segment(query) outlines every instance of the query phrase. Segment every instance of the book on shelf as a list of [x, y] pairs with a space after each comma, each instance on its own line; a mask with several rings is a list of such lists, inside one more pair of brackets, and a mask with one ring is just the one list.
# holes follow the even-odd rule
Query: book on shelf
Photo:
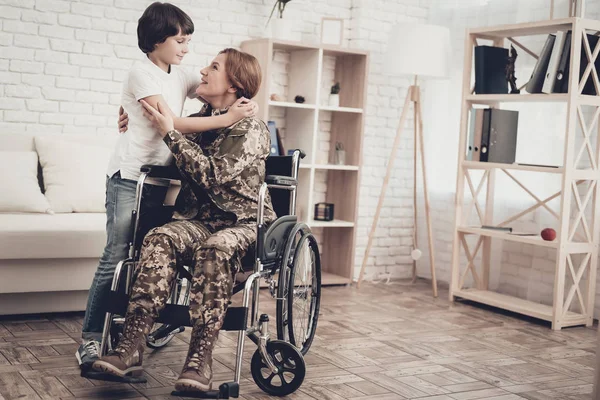
[[[572, 31], [559, 31], [554, 34], [549, 34], [534, 69], [530, 79], [526, 86], [527, 93], [567, 93], [569, 88], [570, 65], [571, 61]], [[596, 95], [596, 91], [591, 73], [584, 85], [582, 94], [591, 95]], [[588, 65], [589, 60], [583, 46], [581, 52], [579, 78], [581, 79]], [[592, 53], [598, 43], [599, 37], [591, 34], [587, 34], [587, 37]], [[600, 56], [595, 60], [594, 67], [596, 71], [600, 71]]]
[[560, 57], [566, 36], [564, 31], [556, 31], [556, 36], [546, 72], [544, 82], [542, 88], [542, 92], [547, 94], [552, 93], [558, 67], [560, 61]]
[[278, 156], [280, 153], [279, 144], [277, 134], [276, 122], [274, 121], [268, 121], [267, 125], [270, 133], [270, 155], [273, 156]]
[[483, 121], [483, 115], [484, 109], [479, 108], [471, 110], [471, 117], [469, 135], [469, 140], [466, 157], [467, 161], [480, 161], [480, 154], [481, 136]]
[[553, 93], [568, 93], [568, 80], [570, 65], [571, 37], [572, 33], [569, 30], [565, 35], [564, 43], [560, 53], [560, 57], [558, 65], [552, 90]]
[[[585, 82], [582, 94], [591, 95], [597, 95], [593, 80], [591, 72], [586, 82]], [[583, 77], [584, 73], [590, 61], [588, 58], [584, 48], [582, 48], [580, 62], [580, 81]], [[598, 44], [599, 38], [597, 35], [587, 34], [587, 38], [589, 43], [591, 51], [593, 55], [594, 50]], [[596, 58], [594, 64], [594, 68], [597, 74], [600, 69], [600, 56]]]
[[546, 73], [552, 52], [553, 47], [555, 42], [556, 36], [555, 34], [549, 34], [543, 47], [533, 71], [529, 81], [526, 86], [526, 91], [529, 93], [542, 93], [542, 89], [544, 82]]
[[475, 161], [513, 164], [515, 161], [517, 140], [518, 122], [518, 111], [506, 110], [491, 108], [473, 108], [471, 111], [471, 124], [466, 155], [467, 161]]
[[475, 69], [475, 94], [508, 94], [508, 82], [506, 78], [506, 68], [509, 54], [507, 49], [502, 47], [488, 46], [476, 46], [474, 51]]

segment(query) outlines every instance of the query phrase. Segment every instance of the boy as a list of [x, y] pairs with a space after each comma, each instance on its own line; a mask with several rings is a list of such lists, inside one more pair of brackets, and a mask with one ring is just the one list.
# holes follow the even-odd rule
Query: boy
[[[171, 152], [153, 126], [144, 116], [143, 106], [138, 101], [143, 100], [155, 107], [159, 101], [181, 116], [186, 95], [194, 99], [196, 87], [200, 84], [200, 76], [189, 73], [177, 67], [188, 52], [188, 46], [194, 27], [190, 17], [177, 7], [167, 3], [155, 2], [146, 9], [138, 22], [137, 34], [139, 47], [146, 56], [143, 61], [133, 65], [123, 83], [122, 105], [129, 116], [128, 132], [120, 136], [107, 170], [106, 204], [107, 222], [107, 242], [90, 289], [82, 331], [82, 343], [75, 355], [82, 369], [88, 367], [98, 358], [105, 314], [102, 306], [107, 300], [117, 262], [127, 258], [132, 211], [134, 207], [137, 181], [140, 175], [140, 167], [145, 164], [168, 165], [172, 159]], [[197, 132], [226, 127], [253, 113], [253, 104], [240, 105], [244, 99], [240, 99], [228, 114], [202, 118], [186, 118], [178, 128], [187, 133]], [[148, 192], [144, 193], [146, 204], [154, 204], [161, 188], [148, 185]]]

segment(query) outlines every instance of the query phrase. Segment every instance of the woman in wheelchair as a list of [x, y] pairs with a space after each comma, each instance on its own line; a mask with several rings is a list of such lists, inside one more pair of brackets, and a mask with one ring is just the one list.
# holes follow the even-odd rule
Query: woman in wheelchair
[[[167, 106], [159, 103], [157, 110], [146, 104], [147, 115], [161, 134], [174, 156], [175, 162], [182, 176], [182, 188], [178, 197], [173, 221], [153, 229], [145, 236], [126, 314], [123, 336], [114, 350], [93, 364], [93, 369], [121, 377], [133, 371], [141, 370], [146, 337], [159, 313], [164, 308], [178, 268], [189, 265], [192, 270], [190, 317], [193, 325], [188, 353], [180, 376], [174, 387], [180, 391], [206, 391], [211, 389], [212, 371], [212, 352], [225, 316], [233, 286], [234, 277], [240, 266], [240, 260], [256, 237], [259, 190], [265, 179], [265, 160], [269, 154], [270, 142], [269, 132], [263, 121], [249, 117], [227, 128], [185, 137], [173, 128], [173, 121]], [[259, 89], [261, 78], [260, 64], [253, 56], [233, 49], [224, 49], [213, 61], [211, 65], [201, 70], [202, 81], [196, 92], [207, 103], [199, 113], [203, 115], [222, 113], [240, 97], [253, 98]], [[264, 220], [267, 224], [276, 218], [269, 196], [265, 202]]]

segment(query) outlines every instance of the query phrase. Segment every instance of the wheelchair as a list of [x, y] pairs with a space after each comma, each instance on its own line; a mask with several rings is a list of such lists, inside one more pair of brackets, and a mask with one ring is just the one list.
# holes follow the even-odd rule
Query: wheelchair
[[[243, 292], [241, 307], [229, 307], [221, 330], [238, 332], [234, 380], [220, 385], [218, 390], [207, 392], [172, 392], [173, 395], [185, 397], [222, 398], [238, 397], [245, 335], [258, 346], [250, 362], [252, 376], [256, 384], [268, 395], [285, 396], [297, 390], [303, 382], [306, 370], [303, 356], [308, 352], [316, 332], [319, 313], [321, 290], [321, 274], [320, 255], [316, 239], [307, 225], [298, 221], [295, 211], [299, 162], [306, 155], [299, 149], [289, 156], [269, 156], [266, 162], [266, 179], [259, 190], [256, 240], [242, 259], [241, 273], [246, 274], [241, 282], [236, 279], [232, 295]], [[144, 184], [164, 187], [167, 198], [170, 188], [177, 186], [181, 179], [176, 167], [144, 166], [137, 184], [135, 209], [133, 211], [131, 240], [128, 257], [117, 265], [112, 283], [110, 301], [107, 305], [100, 355], [104, 355], [116, 347], [123, 329], [127, 304], [144, 236], [152, 227], [162, 225], [171, 219], [174, 207], [166, 199], [164, 205], [158, 209], [145, 209], [143, 203]], [[158, 349], [168, 344], [175, 335], [192, 326], [189, 315], [189, 297], [192, 277], [187, 266], [178, 266], [178, 273], [172, 284], [170, 297], [147, 338], [147, 347]], [[270, 294], [276, 301], [276, 339], [272, 339], [268, 329], [269, 315], [259, 313], [259, 285], [262, 278], [267, 283]], [[89, 370], [81, 373], [87, 378], [135, 383], [146, 382], [145, 378], [129, 376], [119, 378]], [[268, 191], [278, 218], [267, 227], [264, 222], [264, 203]]]

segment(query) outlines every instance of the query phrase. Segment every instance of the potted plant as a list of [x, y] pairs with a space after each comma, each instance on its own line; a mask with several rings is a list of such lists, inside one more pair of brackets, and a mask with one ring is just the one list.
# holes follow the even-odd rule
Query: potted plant
[[334, 107], [339, 107], [339, 97], [340, 87], [339, 82], [336, 82], [331, 88], [331, 90], [329, 98], [329, 106]]
[[292, 40], [292, 24], [288, 21], [283, 21], [283, 13], [287, 4], [292, 0], [276, 0], [273, 7], [270, 15], [267, 21], [267, 26], [271, 20], [276, 9], [277, 9], [278, 18], [273, 19], [271, 26], [271, 37], [279, 39], [283, 39]]

